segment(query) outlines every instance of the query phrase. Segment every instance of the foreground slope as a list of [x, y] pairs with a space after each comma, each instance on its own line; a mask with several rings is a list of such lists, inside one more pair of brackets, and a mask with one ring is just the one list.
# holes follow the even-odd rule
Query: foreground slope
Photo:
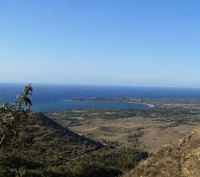
[[101, 143], [82, 137], [57, 123], [43, 114], [41, 113], [33, 113], [31, 117], [25, 122], [25, 128], [23, 132], [24, 135], [34, 135], [34, 141], [32, 145], [25, 144], [19, 147], [11, 147], [5, 150], [9, 152], [9, 156], [0, 161], [0, 177], [8, 176], [7, 177], [19, 176], [38, 177], [44, 176], [53, 177], [103, 177], [116, 177], [134, 168], [142, 159], [147, 159], [148, 153], [134, 148], [120, 147], [122, 148], [107, 145], [103, 147]]
[[150, 157], [146, 160], [140, 163], [136, 168], [125, 175], [123, 176], [126, 177], [199, 177], [200, 175], [200, 127], [198, 127], [177, 141], [171, 144], [168, 144], [164, 146]]
[[42, 113], [38, 113], [32, 113], [32, 116], [25, 122], [26, 126], [25, 131], [24, 129], [23, 134], [28, 135], [33, 135], [33, 144], [29, 147], [26, 145], [19, 150], [12, 150], [15, 157], [23, 158], [25, 160], [21, 160], [20, 159], [21, 163], [17, 163], [17, 166], [27, 165], [29, 161], [32, 165], [27, 168], [31, 168], [31, 166], [41, 166], [49, 164], [54, 165], [66, 164], [68, 162], [72, 159], [76, 157], [80, 156], [88, 152], [99, 149], [104, 146], [101, 143], [88, 139], [77, 134], [62, 126], [51, 119], [47, 117]]

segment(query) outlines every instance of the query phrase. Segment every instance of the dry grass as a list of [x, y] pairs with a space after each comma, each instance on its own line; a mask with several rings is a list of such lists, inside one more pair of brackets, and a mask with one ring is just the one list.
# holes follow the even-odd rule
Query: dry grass
[[[195, 127], [197, 125], [187, 125], [187, 124], [169, 127], [171, 126], [168, 126], [174, 122], [166, 121], [166, 118], [153, 118], [135, 117], [115, 119], [110, 120], [110, 119], [95, 118], [93, 119], [85, 119], [80, 117], [76, 120], [79, 120], [80, 126], [69, 126], [68, 128], [77, 133], [81, 135], [92, 137], [93, 139], [101, 141], [103, 140], [110, 141], [118, 141], [120, 145], [131, 146], [133, 142], [128, 141], [128, 136], [133, 135], [139, 131], [143, 132], [143, 136], [139, 139], [142, 148], [147, 151], [153, 153], [164, 145], [172, 142], [178, 139]], [[61, 124], [66, 126], [69, 125], [69, 120], [64, 118], [56, 119]]]
[[186, 135], [182, 138], [175, 142], [164, 146], [150, 157], [146, 160], [138, 165], [135, 169], [123, 176], [126, 177], [137, 177], [141, 176], [146, 177], [161, 177], [159, 176], [166, 177], [170, 176], [175, 177], [199, 177], [200, 171], [200, 150], [199, 146], [200, 138], [200, 127], [198, 127]]

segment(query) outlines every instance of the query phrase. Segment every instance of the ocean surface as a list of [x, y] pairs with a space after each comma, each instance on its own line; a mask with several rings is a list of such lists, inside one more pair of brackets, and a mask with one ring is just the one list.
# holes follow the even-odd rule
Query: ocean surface
[[[143, 104], [131, 103], [120, 102], [88, 101], [63, 101], [72, 98], [78, 98], [87, 99], [94, 96], [119, 98], [123, 97], [146, 98], [200, 98], [200, 89], [190, 88], [172, 88], [150, 87], [136, 87], [114, 86], [90, 86], [68, 85], [59, 85], [37, 84], [32, 84], [33, 89], [33, 93], [31, 97], [33, 104], [32, 110], [43, 111], [50, 111], [68, 109], [96, 108], [110, 108], [141, 109], [145, 109], [149, 108], [148, 105]], [[0, 83], [0, 102], [6, 102], [15, 103], [16, 95], [21, 93], [24, 87], [24, 84], [14, 84]]]

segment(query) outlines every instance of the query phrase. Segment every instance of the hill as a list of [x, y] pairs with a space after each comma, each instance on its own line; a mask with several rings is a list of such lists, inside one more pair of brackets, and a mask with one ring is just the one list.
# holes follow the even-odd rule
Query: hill
[[8, 156], [5, 156], [1, 150], [0, 153], [0, 177], [8, 176], [9, 177], [17, 176], [38, 177], [42, 176], [55, 177], [102, 177], [100, 176], [109, 177], [115, 177], [123, 174], [136, 166], [142, 159], [146, 159], [149, 153], [133, 148], [121, 147], [121, 148], [110, 145], [103, 145], [102, 143], [94, 141], [79, 135], [57, 123], [43, 114], [37, 112], [32, 114], [25, 123], [25, 127], [22, 132], [22, 135], [27, 136], [33, 136], [33, 144], [29, 146], [27, 143], [17, 146], [6, 147], [5, 151]]
[[178, 177], [199, 177], [200, 171], [200, 127], [198, 127], [192, 131], [184, 136], [184, 137], [175, 142], [171, 144], [168, 144], [164, 146], [150, 157], [148, 158], [144, 161], [139, 164], [136, 168], [125, 175], [122, 177]]
[[[82, 155], [91, 151], [99, 149], [103, 147], [103, 144], [94, 141], [79, 135], [73, 132], [52, 120], [44, 115], [43, 113], [37, 112], [32, 114], [29, 119], [25, 122], [26, 126], [23, 132], [24, 135], [34, 136], [33, 139], [33, 143], [29, 148], [26, 144], [24, 147], [20, 147], [20, 150], [14, 147], [10, 148], [11, 154], [15, 158], [8, 162], [8, 166], [16, 167], [16, 168], [24, 165], [28, 168], [33, 168], [49, 164], [54, 165], [66, 164], [69, 161], [74, 158]], [[16, 159], [18, 159], [18, 163], [15, 163]]]

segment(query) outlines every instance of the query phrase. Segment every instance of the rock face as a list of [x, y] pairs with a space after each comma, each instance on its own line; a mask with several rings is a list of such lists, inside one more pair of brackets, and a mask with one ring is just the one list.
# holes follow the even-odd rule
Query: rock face
[[200, 177], [200, 127], [198, 127], [177, 141], [171, 144], [168, 144], [164, 146], [147, 159], [139, 164], [135, 169], [124, 175], [124, 177]]

